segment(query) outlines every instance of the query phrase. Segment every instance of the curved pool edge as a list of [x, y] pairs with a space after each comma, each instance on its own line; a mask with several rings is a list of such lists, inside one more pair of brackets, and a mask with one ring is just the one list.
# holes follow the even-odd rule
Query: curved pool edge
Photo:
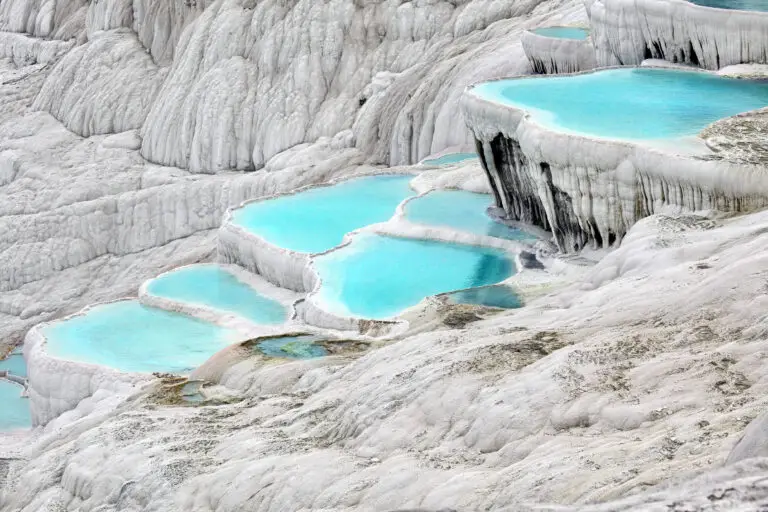
[[139, 384], [151, 381], [155, 378], [149, 373], [123, 372], [113, 368], [96, 364], [59, 358], [48, 353], [47, 348], [48, 341], [43, 331], [48, 325], [86, 314], [95, 307], [126, 300], [122, 298], [89, 306], [75, 313], [56, 320], [41, 323], [32, 327], [25, 335], [23, 353], [27, 364], [28, 378], [28, 390], [33, 428], [45, 424], [64, 413], [75, 408], [83, 400], [102, 390], [113, 393], [130, 392]]
[[[501, 239], [457, 230], [453, 228], [422, 225], [410, 222], [403, 217], [404, 207], [408, 202], [431, 192], [427, 191], [423, 193], [405, 200], [399, 205], [397, 213], [390, 221], [371, 225], [350, 233], [345, 238], [345, 243], [323, 254], [324, 255], [340, 250], [353, 242], [355, 236], [365, 233], [404, 239], [423, 240], [500, 250], [506, 254], [515, 269], [515, 273], [497, 284], [503, 284], [525, 270], [519, 260], [519, 253], [530, 246], [518, 241]], [[393, 338], [404, 334], [410, 330], [412, 322], [404, 318], [413, 316], [413, 312], [424, 309], [437, 294], [424, 297], [420, 302], [403, 310], [395, 316], [382, 319], [375, 319], [333, 312], [332, 309], [317, 299], [323, 281], [314, 266], [314, 257], [309, 262], [307, 273], [312, 274], [315, 284], [314, 289], [296, 303], [296, 317], [308, 324], [324, 328], [348, 331], [357, 330], [362, 333], [378, 338]]]
[[[562, 131], [542, 125], [525, 109], [496, 102], [472, 93], [474, 86], [467, 87], [459, 102], [467, 124], [481, 150], [481, 164], [486, 171], [499, 207], [503, 208], [509, 219], [529, 223], [553, 233], [561, 252], [576, 252], [588, 243], [595, 247], [607, 247], [619, 242], [632, 224], [668, 205], [678, 206], [689, 211], [716, 209], [728, 212], [750, 211], [768, 205], [768, 176], [763, 167], [722, 160], [704, 160], [691, 153], [684, 154], [669, 147], [647, 145], [638, 141], [605, 139]], [[537, 79], [524, 76], [497, 79]], [[582, 200], [588, 200], [589, 212], [584, 209]], [[706, 148], [704, 141], [697, 138], [696, 144]], [[595, 73], [603, 69], [571, 74]]]
[[[281, 288], [254, 274], [236, 265], [216, 263], [196, 263], [178, 267], [162, 273], [157, 276], [142, 283], [138, 292], [138, 301], [142, 304], [167, 311], [179, 313], [199, 319], [219, 326], [237, 331], [246, 336], [255, 336], [261, 333], [267, 334], [280, 331], [290, 324], [291, 316], [291, 309], [300, 294], [285, 288]], [[278, 323], [257, 323], [234, 312], [216, 308], [211, 306], [156, 295], [149, 291], [152, 282], [167, 275], [188, 268], [202, 266], [211, 266], [218, 267], [231, 274], [242, 283], [261, 295], [278, 303], [285, 308], [285, 321]]]

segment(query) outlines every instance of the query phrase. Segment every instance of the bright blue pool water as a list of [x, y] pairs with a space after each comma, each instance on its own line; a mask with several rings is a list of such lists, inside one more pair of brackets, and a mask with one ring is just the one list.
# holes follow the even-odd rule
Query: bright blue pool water
[[340, 244], [345, 234], [368, 225], [389, 220], [393, 215], [398, 204], [413, 193], [408, 184], [413, 176], [385, 175], [354, 179], [332, 186], [315, 188], [296, 194], [253, 203], [233, 212], [233, 222], [258, 235], [274, 245], [295, 251], [307, 253], [323, 252]]
[[552, 128], [615, 139], [659, 139], [695, 135], [713, 121], [768, 105], [768, 82], [724, 78], [706, 73], [665, 69], [629, 68], [607, 70], [573, 76], [514, 79], [483, 83], [474, 88], [474, 93], [485, 99], [529, 110], [537, 121]]
[[187, 316], [141, 305], [138, 301], [128, 300], [98, 306], [91, 309], [85, 314], [51, 324], [43, 329], [48, 342], [47, 350], [54, 357], [102, 365], [129, 372], [166, 372], [185, 373], [199, 365], [220, 349], [236, 341], [239, 337], [237, 332]]
[[23, 391], [23, 387], [0, 378], [0, 431], [6, 431], [31, 428], [31, 416], [29, 406], [29, 399], [20, 397]]
[[431, 165], [436, 166], [453, 164], [461, 162], [468, 160], [477, 158], [477, 153], [449, 153], [436, 158], [423, 160], [422, 164], [427, 165]]
[[205, 305], [216, 309], [234, 313], [259, 324], [275, 324], [284, 322], [287, 315], [285, 308], [279, 303], [262, 295], [227, 271], [214, 265], [197, 265], [179, 269], [152, 280], [146, 290], [153, 295], [190, 303]]
[[502, 224], [491, 219], [486, 213], [487, 208], [493, 203], [492, 199], [489, 195], [455, 190], [437, 190], [410, 201], [406, 204], [405, 215], [408, 220], [419, 223], [438, 226], [447, 226], [460, 230], [477, 234], [512, 240], [522, 240], [531, 239], [530, 235]]
[[399, 238], [369, 234], [362, 234], [354, 239], [350, 245], [316, 259], [315, 266], [323, 282], [318, 294], [319, 301], [335, 313], [375, 319], [389, 318], [418, 303], [425, 297], [454, 290], [497, 283], [516, 272], [513, 263], [502, 251], [465, 245]]
[[449, 301], [456, 304], [472, 304], [500, 308], [506, 309], [519, 308], [522, 304], [516, 293], [509, 287], [502, 285], [497, 285], [458, 291], [448, 294]]
[[538, 35], [555, 38], [581, 40], [585, 40], [589, 34], [589, 30], [583, 28], [573, 27], [565, 27], [559, 26], [557, 27], [543, 27], [532, 30], [532, 32]]
[[768, 2], [765, 0], [688, 0], [692, 3], [703, 6], [735, 10], [768, 11]]
[[0, 361], [0, 371], [6, 370], [15, 375], [23, 377], [27, 377], [26, 365], [22, 354], [18, 353], [12, 353], [5, 359]]
[[314, 343], [317, 339], [312, 336], [285, 336], [287, 337], [272, 338], [262, 341], [257, 345], [260, 351], [267, 356], [283, 358], [300, 359], [309, 359], [328, 355], [327, 350], [323, 347]]

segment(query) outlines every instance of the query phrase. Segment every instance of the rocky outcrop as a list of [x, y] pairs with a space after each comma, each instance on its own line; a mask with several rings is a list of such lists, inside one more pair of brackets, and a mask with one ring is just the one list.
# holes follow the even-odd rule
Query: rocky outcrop
[[48, 111], [69, 129], [85, 137], [98, 134], [119, 133], [141, 127], [165, 77], [166, 71], [156, 65], [130, 29], [120, 29], [107, 32], [100, 32], [88, 42], [67, 53], [50, 74], [33, 105], [34, 109]]
[[592, 28], [592, 35], [597, 51], [597, 62], [599, 66], [624, 65], [639, 65], [643, 60], [653, 58], [694, 65], [713, 70], [730, 65], [745, 63], [768, 63], [768, 12], [744, 11], [716, 9], [697, 5], [684, 0], [586, 0], [586, 4]]

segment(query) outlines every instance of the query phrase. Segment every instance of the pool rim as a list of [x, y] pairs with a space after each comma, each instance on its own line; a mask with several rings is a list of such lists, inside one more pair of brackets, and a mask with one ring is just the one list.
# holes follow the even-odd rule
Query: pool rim
[[[573, 41], [581, 43], [585, 43], [586, 42], [592, 45], [592, 31], [591, 27], [562, 25], [548, 25], [546, 26], [540, 26], [533, 28], [526, 29], [523, 33], [525, 35], [550, 39], [554, 39], [560, 41]], [[547, 35], [537, 33], [535, 30], [544, 29], [547, 28], [558, 28], [579, 29], [585, 31], [586, 37], [582, 39], [567, 38]]]
[[[227, 208], [222, 219], [221, 227], [229, 225], [264, 243], [281, 250], [299, 256], [314, 257], [337, 248], [337, 246], [318, 252], [308, 252], [298, 251], [279, 246], [267, 240], [262, 236], [247, 229], [234, 221], [233, 217], [235, 212], [243, 209], [251, 204], [270, 200], [274, 200], [299, 194], [309, 190], [330, 187], [346, 182], [361, 179], [383, 176], [410, 176], [415, 179], [421, 172], [417, 170], [411, 170], [395, 171], [388, 169], [377, 169], [370, 173], [355, 174], [348, 176], [340, 176], [324, 182], [315, 184], [308, 184], [293, 190], [247, 199], [233, 206]], [[415, 191], [409, 183], [411, 190]]]

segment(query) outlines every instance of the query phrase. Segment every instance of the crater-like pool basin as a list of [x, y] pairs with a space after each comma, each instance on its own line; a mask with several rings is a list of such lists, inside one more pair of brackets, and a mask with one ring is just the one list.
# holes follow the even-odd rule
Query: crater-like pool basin
[[47, 339], [47, 350], [50, 355], [59, 358], [101, 365], [128, 372], [163, 372], [186, 373], [202, 363], [217, 351], [234, 342], [240, 337], [236, 331], [191, 317], [143, 305], [133, 299], [93, 307], [84, 314], [50, 324], [44, 328], [43, 332]]
[[554, 27], [545, 27], [537, 28], [532, 30], [533, 33], [542, 36], [554, 38], [581, 40], [586, 40], [589, 34], [589, 30], [584, 28], [561, 26], [556, 26]]
[[31, 426], [31, 416], [29, 406], [29, 400], [22, 397], [23, 387], [0, 378], [0, 431], [7, 431], [30, 428]]
[[502, 285], [495, 285], [458, 291], [446, 295], [450, 303], [458, 304], [470, 304], [507, 309], [519, 308], [522, 304], [517, 294], [509, 287]]
[[422, 160], [422, 164], [427, 165], [439, 166], [442, 165], [450, 165], [478, 158], [476, 153], [449, 153], [436, 158]]
[[768, 2], [765, 0], [688, 0], [692, 3], [703, 6], [724, 9], [735, 10], [758, 11], [768, 12]]
[[528, 234], [495, 221], [486, 214], [486, 210], [492, 203], [492, 199], [489, 195], [456, 190], [437, 190], [420, 197], [413, 199], [406, 204], [405, 211], [405, 216], [408, 220], [423, 224], [438, 226], [446, 226], [459, 230], [470, 232], [476, 234], [512, 240], [520, 240], [533, 239]]
[[355, 179], [331, 186], [314, 188], [300, 193], [252, 203], [233, 212], [232, 222], [259, 236], [274, 245], [299, 252], [316, 253], [328, 250], [340, 244], [345, 234], [368, 225], [389, 220], [394, 214], [398, 204], [413, 193], [408, 184], [413, 176], [383, 175]]
[[318, 302], [335, 314], [375, 319], [390, 318], [415, 305], [428, 296], [460, 289], [497, 283], [512, 275], [515, 271], [514, 264], [504, 251], [479, 247], [456, 244], [382, 236], [365, 233], [356, 237], [350, 245], [316, 259], [315, 267], [323, 282], [317, 296]]
[[557, 130], [613, 139], [666, 139], [695, 135], [705, 127], [716, 120], [768, 105], [768, 82], [724, 78], [702, 72], [645, 68], [627, 68], [606, 70], [571, 76], [551, 76], [535, 78], [511, 79], [483, 83], [473, 89], [473, 94], [488, 100], [526, 110], [541, 124]]
[[287, 312], [281, 304], [261, 294], [229, 272], [215, 265], [194, 265], [170, 272], [150, 281], [146, 289], [149, 294], [178, 301], [207, 306], [219, 310], [234, 313], [258, 324], [279, 324], [286, 320]]
[[295, 359], [309, 359], [328, 355], [328, 351], [323, 347], [314, 343], [319, 340], [313, 336], [285, 336], [281, 337], [270, 338], [260, 342], [257, 346], [260, 351], [265, 355], [273, 357]]

